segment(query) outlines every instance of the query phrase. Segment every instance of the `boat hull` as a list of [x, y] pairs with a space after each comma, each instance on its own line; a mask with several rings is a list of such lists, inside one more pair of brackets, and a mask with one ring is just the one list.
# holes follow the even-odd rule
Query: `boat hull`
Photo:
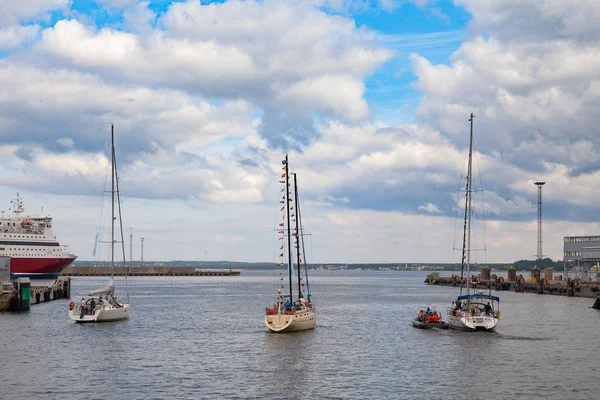
[[10, 264], [10, 271], [12, 276], [16, 278], [27, 277], [34, 279], [54, 279], [58, 277], [61, 271], [73, 262], [77, 258], [73, 256], [74, 257], [48, 258], [25, 258], [11, 257]]
[[413, 319], [412, 322], [412, 326], [416, 328], [423, 329], [446, 329], [450, 328], [448, 323], [444, 321], [436, 322], [429, 322], [420, 321], [417, 319]]
[[109, 308], [97, 309], [93, 315], [86, 315], [80, 316], [80, 311], [76, 308], [70, 311], [69, 314], [70, 319], [78, 323], [108, 322], [123, 320], [130, 318], [130, 304], [122, 304], [122, 307], [117, 308], [113, 307]]
[[290, 314], [283, 314], [265, 315], [265, 325], [271, 332], [278, 333], [284, 333], [291, 332], [314, 329], [316, 322], [316, 308], [314, 308], [307, 310], [300, 310]]
[[472, 316], [461, 314], [457, 316], [455, 315], [449, 315], [448, 318], [449, 328], [459, 330], [475, 331], [479, 330], [488, 331], [494, 330], [498, 322], [498, 318], [491, 316]]

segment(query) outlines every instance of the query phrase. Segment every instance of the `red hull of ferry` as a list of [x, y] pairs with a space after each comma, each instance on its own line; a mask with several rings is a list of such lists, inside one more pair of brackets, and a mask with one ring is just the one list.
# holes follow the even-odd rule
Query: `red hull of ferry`
[[65, 268], [75, 260], [75, 258], [11, 258], [10, 263], [10, 272], [14, 275], [25, 275], [29, 276], [42, 275], [57, 275]]

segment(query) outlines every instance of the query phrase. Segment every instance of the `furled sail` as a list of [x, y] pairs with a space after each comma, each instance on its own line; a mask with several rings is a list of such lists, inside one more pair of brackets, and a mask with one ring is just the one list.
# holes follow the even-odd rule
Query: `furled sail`
[[114, 279], [115, 278], [111, 277], [107, 285], [103, 288], [92, 291], [88, 293], [89, 296], [102, 295], [104, 295], [113, 296], [114, 292]]

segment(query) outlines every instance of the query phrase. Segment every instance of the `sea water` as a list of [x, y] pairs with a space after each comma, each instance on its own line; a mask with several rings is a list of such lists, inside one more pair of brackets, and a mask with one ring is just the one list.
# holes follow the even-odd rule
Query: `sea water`
[[[312, 271], [309, 284], [318, 312], [316, 330], [285, 334], [270, 334], [263, 324], [265, 307], [273, 303], [280, 280], [277, 271], [242, 271], [241, 276], [215, 277], [130, 277], [131, 319], [115, 323], [75, 324], [67, 316], [69, 300], [59, 300], [32, 306], [28, 313], [0, 313], [0, 399], [403, 399], [532, 399], [596, 399], [600, 390], [600, 357], [596, 354], [600, 344], [600, 311], [591, 309], [592, 299], [493, 291], [500, 296], [501, 319], [495, 332], [467, 332], [414, 329], [410, 322], [420, 309], [431, 307], [443, 312], [456, 296], [458, 288], [423, 285], [426, 273], [382, 271]], [[75, 303], [91, 289], [104, 286], [106, 278], [72, 278], [72, 299]], [[125, 302], [123, 287], [118, 285], [116, 295]]]

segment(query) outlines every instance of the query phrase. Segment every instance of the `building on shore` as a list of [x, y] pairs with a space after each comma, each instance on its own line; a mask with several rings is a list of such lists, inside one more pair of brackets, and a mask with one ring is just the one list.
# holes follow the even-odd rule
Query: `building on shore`
[[[598, 270], [597, 266], [600, 262], [600, 235], [595, 236], [576, 236], [564, 237], [564, 273], [565, 277], [577, 278], [583, 281], [594, 280], [598, 280]], [[595, 276], [591, 276], [592, 270], [595, 266]]]

